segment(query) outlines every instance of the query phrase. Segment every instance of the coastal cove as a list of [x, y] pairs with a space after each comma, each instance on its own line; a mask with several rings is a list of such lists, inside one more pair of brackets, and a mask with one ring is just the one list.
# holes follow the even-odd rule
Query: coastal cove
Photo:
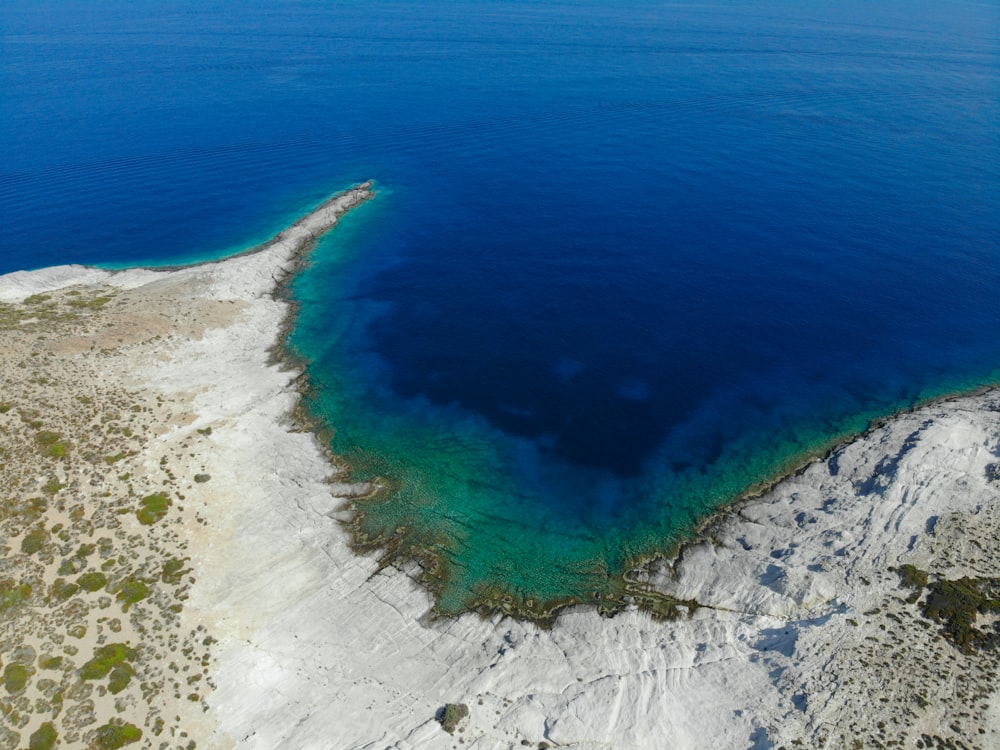
[[[678, 551], [631, 573], [631, 583], [660, 601], [689, 602], [674, 621], [651, 617], [639, 596], [607, 618], [593, 606], [567, 608], [551, 629], [493, 612], [440, 618], [413, 565], [381, 566], [375, 557], [355, 555], [343, 522], [370, 487], [353, 483], [319, 440], [293, 423], [303, 373], [272, 358], [292, 309], [279, 287], [302, 263], [295, 255], [371, 193], [363, 187], [335, 197], [256, 252], [191, 268], [116, 272], [69, 266], [0, 277], [6, 341], [3, 450], [16, 457], [2, 468], [17, 512], [3, 518], [16, 597], [5, 596], [3, 658], [19, 675], [3, 731], [24, 741], [48, 724], [67, 747], [85, 747], [103, 737], [158, 737], [203, 748], [453, 747], [457, 739], [437, 720], [445, 704], [466, 704], [458, 735], [477, 750], [545, 744], [584, 749], [611, 743], [624, 747], [713, 748], [779, 747], [797, 740], [817, 748], [902, 739], [991, 747], [999, 736], [997, 618], [986, 605], [1000, 589], [995, 538], [1000, 529], [1000, 404], [996, 390], [933, 402], [887, 420], [764, 492], [710, 518]], [[985, 602], [964, 632], [929, 613], [931, 597], [959, 583]], [[123, 644], [110, 681], [87, 666], [99, 643]], [[51, 699], [62, 680], [68, 688], [60, 702]], [[97, 561], [105, 580], [91, 583]]]
[[[535, 440], [504, 429], [458, 401], [440, 405], [423, 396], [402, 397], [395, 388], [393, 367], [372, 344], [372, 333], [395, 304], [365, 297], [373, 277], [410, 267], [375, 245], [373, 260], [362, 255], [373, 248], [365, 235], [402, 231], [391, 216], [394, 190], [349, 216], [289, 285], [299, 313], [288, 337], [294, 361], [304, 362], [307, 380], [305, 407], [310, 420], [319, 424], [353, 480], [380, 487], [374, 496], [358, 500], [344, 516], [358, 552], [375, 554], [383, 565], [421, 564], [420, 581], [434, 593], [438, 614], [502, 612], [551, 624], [558, 608], [592, 602], [603, 612], [616, 612], [627, 602], [643, 601], [655, 613], [674, 615], [678, 602], [652, 595], [631, 583], [635, 569], [674, 552], [709, 516], [735, 502], [761, 494], [779, 481], [878, 427], [886, 419], [958, 394], [977, 392], [1000, 381], [996, 369], [958, 375], [931, 370], [908, 384], [838, 388], [826, 380], [785, 393], [765, 387], [755, 408], [745, 409], [746, 397], [691, 407], [697, 415], [675, 430], [636, 476], [617, 476], [602, 465], [586, 466], [564, 460], [543, 437]], [[582, 405], [571, 392], [559, 418], [590, 420], [572, 409], [590, 409], [609, 420], [610, 432], [586, 438], [612, 444], [618, 436], [614, 420], [648, 420], [590, 399]], [[508, 376], [503, 368], [491, 373], [475, 368], [473, 351], [471, 376], [498, 385]], [[541, 372], [541, 397], [560, 399]], [[575, 383], [561, 379], [558, 386], [572, 392]], [[419, 327], [410, 322], [407, 331], [420, 337]], [[650, 406], [645, 399], [636, 400], [640, 411]], [[600, 434], [601, 424], [587, 425]]]
[[[433, 595], [433, 614], [447, 618], [474, 611], [485, 617], [504, 615], [550, 627], [560, 611], [582, 605], [611, 616], [634, 606], [662, 620], [689, 615], [701, 605], [696, 600], [679, 598], [645, 584], [651, 571], [676, 558], [708, 528], [784, 480], [793, 478], [849, 443], [880, 429], [889, 419], [960, 396], [989, 391], [1000, 377], [965, 384], [964, 392], [923, 393], [919, 400], [882, 404], [883, 411], [850, 414], [792, 431], [792, 435], [762, 433], [741, 437], [710, 465], [697, 465], [688, 475], [663, 485], [654, 475], [612, 491], [623, 508], [612, 515], [586, 516], [587, 493], [608, 488], [615, 478], [566, 465], [557, 483], [542, 489], [524, 485], [517, 461], [531, 447], [511, 445], [509, 436], [454, 408], [443, 415], [409, 410], [399, 414], [371, 409], [371, 396], [348, 379], [331, 384], [306, 347], [310, 320], [318, 316], [324, 321], [322, 348], [350, 337], [345, 331], [330, 333], [330, 299], [310, 297], [310, 274], [349, 271], [343, 263], [357, 263], [359, 235], [387, 217], [378, 197], [387, 189], [366, 182], [326, 200], [271, 239], [230, 256], [237, 258], [288, 246], [288, 266], [275, 276], [274, 296], [289, 303], [289, 313], [281, 328], [281, 342], [270, 351], [276, 362], [304, 373], [295, 383], [303, 402], [295, 410], [297, 426], [315, 433], [328, 448], [340, 481], [355, 488], [336, 516], [349, 533], [353, 551], [376, 558], [379, 569], [420, 567], [416, 579]], [[566, 492], [566, 503], [552, 507], [545, 491]], [[195, 269], [198, 265], [148, 269], [168, 272]], [[569, 504], [579, 500], [584, 511]]]

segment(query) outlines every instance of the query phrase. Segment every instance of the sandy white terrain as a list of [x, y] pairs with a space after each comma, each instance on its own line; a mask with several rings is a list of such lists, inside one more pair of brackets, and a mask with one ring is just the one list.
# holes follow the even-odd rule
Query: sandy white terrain
[[[130, 461], [134, 472], [153, 474], [168, 461], [173, 476], [209, 475], [212, 481], [186, 485], [179, 534], [195, 578], [181, 614], [185, 629], [214, 637], [203, 718], [188, 731], [199, 748], [504, 748], [552, 746], [582, 748], [707, 748], [1000, 747], [1000, 703], [996, 649], [963, 651], [941, 636], [939, 624], [926, 619], [893, 569], [906, 562], [943, 579], [998, 577], [1000, 399], [996, 391], [943, 401], [897, 417], [757, 497], [713, 519], [679, 555], [638, 573], [650, 586], [702, 604], [690, 618], [661, 624], [635, 609], [608, 620], [585, 608], [564, 613], [550, 630], [504, 618], [433, 620], [428, 595], [413, 582], [414, 570], [377, 570], [376, 560], [353, 555], [341, 522], [345, 500], [358, 489], [342, 483], [323, 446], [293, 421], [298, 373], [273, 357], [290, 307], [274, 294], [306, 239], [334, 223], [320, 210], [263, 251], [189, 269], [114, 273], [66, 267], [0, 277], [0, 299], [13, 305], [38, 292], [112, 289], [121, 306], [103, 311], [104, 325], [123, 334], [76, 353], [79, 358], [105, 358], [107, 371], [148, 404], [149, 440]], [[452, 735], [435, 718], [447, 703], [466, 703], [469, 713]]]

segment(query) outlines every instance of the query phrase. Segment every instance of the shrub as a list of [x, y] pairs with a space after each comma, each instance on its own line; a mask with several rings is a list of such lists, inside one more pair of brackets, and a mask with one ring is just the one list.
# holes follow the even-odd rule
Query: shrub
[[454, 704], [450, 703], [445, 705], [441, 713], [440, 720], [443, 729], [449, 733], [453, 733], [461, 721], [469, 715], [469, 710], [467, 704]]
[[7, 665], [4, 670], [3, 679], [5, 688], [10, 693], [16, 693], [23, 690], [34, 671], [31, 667], [20, 664], [13, 663]]
[[58, 736], [53, 724], [50, 722], [45, 722], [30, 736], [29, 743], [29, 750], [51, 750], [56, 744]]
[[59, 601], [65, 601], [76, 595], [80, 591], [80, 586], [76, 583], [68, 582], [61, 578], [57, 578], [53, 584], [51, 590], [51, 596]]
[[48, 535], [44, 529], [36, 529], [25, 535], [21, 542], [20, 548], [23, 554], [31, 555], [39, 551], [43, 548]]
[[135, 672], [131, 665], [126, 662], [118, 662], [112, 669], [109, 675], [108, 691], [112, 694], [118, 694], [126, 688]]
[[176, 585], [182, 582], [184, 574], [188, 572], [184, 567], [185, 562], [188, 558], [181, 559], [171, 558], [164, 563], [163, 569], [161, 575], [161, 581], [170, 585]]
[[146, 598], [150, 590], [147, 584], [140, 579], [130, 578], [124, 581], [119, 585], [116, 596], [117, 600], [125, 602], [123, 608], [126, 613], [131, 605]]
[[28, 583], [17, 584], [11, 579], [0, 580], [0, 612], [12, 607], [19, 605], [30, 597], [32, 592], [32, 587]]
[[61, 441], [61, 435], [55, 432], [46, 430], [36, 433], [36, 439], [45, 454], [52, 457], [60, 458], [65, 457], [68, 447], [65, 443]]
[[928, 586], [928, 573], [910, 564], [904, 564], [898, 568], [897, 572], [903, 585], [910, 588], [922, 588]]
[[142, 737], [142, 731], [134, 725], [127, 723], [116, 723], [110, 722], [95, 730], [91, 747], [97, 750], [117, 750], [129, 744], [139, 741]]
[[100, 572], [94, 571], [83, 574], [77, 581], [80, 587], [89, 592], [94, 592], [104, 588], [107, 584], [107, 579], [106, 575]]
[[988, 611], [991, 602], [984, 594], [975, 580], [967, 578], [956, 580], [939, 580], [930, 585], [926, 601], [923, 608], [925, 616], [943, 624], [945, 636], [966, 653], [970, 653], [978, 640], [982, 639], [983, 633], [975, 627], [978, 613]]
[[136, 514], [139, 522], [145, 525], [150, 525], [155, 523], [162, 519], [173, 502], [163, 491], [146, 496], [140, 501], [141, 507]]
[[83, 665], [79, 671], [81, 678], [85, 680], [100, 679], [108, 675], [117, 664], [136, 658], [136, 652], [124, 644], [118, 643], [114, 643], [99, 647], [95, 650], [94, 657]]

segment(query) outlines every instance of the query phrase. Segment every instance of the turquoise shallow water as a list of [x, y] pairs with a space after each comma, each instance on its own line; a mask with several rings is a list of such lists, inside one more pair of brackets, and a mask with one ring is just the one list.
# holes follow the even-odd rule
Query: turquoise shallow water
[[[448, 614], [474, 606], [500, 606], [504, 596], [516, 607], [545, 616], [546, 605], [600, 596], [613, 600], [623, 592], [620, 574], [638, 561], [661, 552], [686, 536], [706, 514], [794, 469], [805, 460], [866, 429], [875, 420], [927, 400], [1000, 382], [1000, 372], [987, 372], [979, 379], [940, 378], [922, 391], [884, 392], [883, 400], [860, 401], [831, 384], [817, 385], [819, 401], [793, 400], [797, 392], [775, 393], [768, 411], [759, 406], [755, 423], [730, 424], [728, 439], [719, 435], [719, 421], [733, 415], [745, 418], [745, 403], [731, 396], [683, 426], [651, 456], [643, 472], [622, 479], [602, 467], [585, 467], [552, 459], [537, 442], [505, 432], [458, 405], [437, 406], [426, 399], [409, 399], [402, 404], [383, 390], [389, 373], [378, 354], [354, 348], [384, 311], [357, 292], [371, 277], [351, 275], [367, 238], [392, 221], [392, 190], [347, 217], [316, 253], [313, 264], [295, 282], [292, 290], [303, 306], [290, 345], [313, 360], [311, 410], [333, 424], [333, 449], [346, 458], [355, 479], [387, 478], [392, 491], [360, 506], [364, 519], [357, 529], [390, 559], [417, 557], [437, 568], [429, 583], [439, 592], [438, 609]], [[706, 441], [714, 441], [712, 462], [699, 463], [697, 453]], [[331, 306], [331, 288], [343, 296]], [[682, 465], [677, 456], [696, 456]], [[345, 348], [355, 355], [342, 357]]]
[[293, 292], [303, 303], [291, 344], [309, 363], [313, 409], [336, 429], [334, 448], [351, 459], [356, 474], [385, 476], [396, 492], [365, 506], [364, 530], [384, 547], [439, 559], [441, 608], [450, 612], [502, 591], [524, 602], [614, 592], [624, 563], [667, 546], [703, 515], [879, 417], [928, 397], [996, 381], [999, 365], [1000, 115], [1000, 8], [971, 2], [735, 2], [682, 5], [640, 1], [524, 2], [492, 0], [257, 3], [12, 2], [0, 9], [5, 116], [1, 120], [0, 271], [62, 263], [169, 264], [218, 257], [268, 237], [337, 188], [375, 177], [381, 193], [324, 240]]

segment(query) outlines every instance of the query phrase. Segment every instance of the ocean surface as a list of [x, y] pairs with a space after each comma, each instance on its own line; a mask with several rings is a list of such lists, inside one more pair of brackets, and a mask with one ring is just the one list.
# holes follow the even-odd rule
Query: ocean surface
[[72, 262], [103, 265], [174, 264], [220, 257], [262, 241], [330, 194], [361, 180], [375, 178], [379, 197], [349, 215], [320, 245], [292, 291], [302, 304], [290, 347], [309, 363], [310, 407], [334, 428], [333, 446], [358, 478], [381, 477], [393, 490], [363, 506], [360, 527], [374, 548], [425, 561], [443, 613], [505, 598], [527, 605], [613, 593], [625, 565], [669, 546], [706, 514], [884, 416], [931, 397], [1000, 380], [1000, 5], [984, 2], [770, 0], [681, 4], [636, 1], [374, 0], [370, 2], [143, 2], [7, 0], [0, 9], [0, 272]]

